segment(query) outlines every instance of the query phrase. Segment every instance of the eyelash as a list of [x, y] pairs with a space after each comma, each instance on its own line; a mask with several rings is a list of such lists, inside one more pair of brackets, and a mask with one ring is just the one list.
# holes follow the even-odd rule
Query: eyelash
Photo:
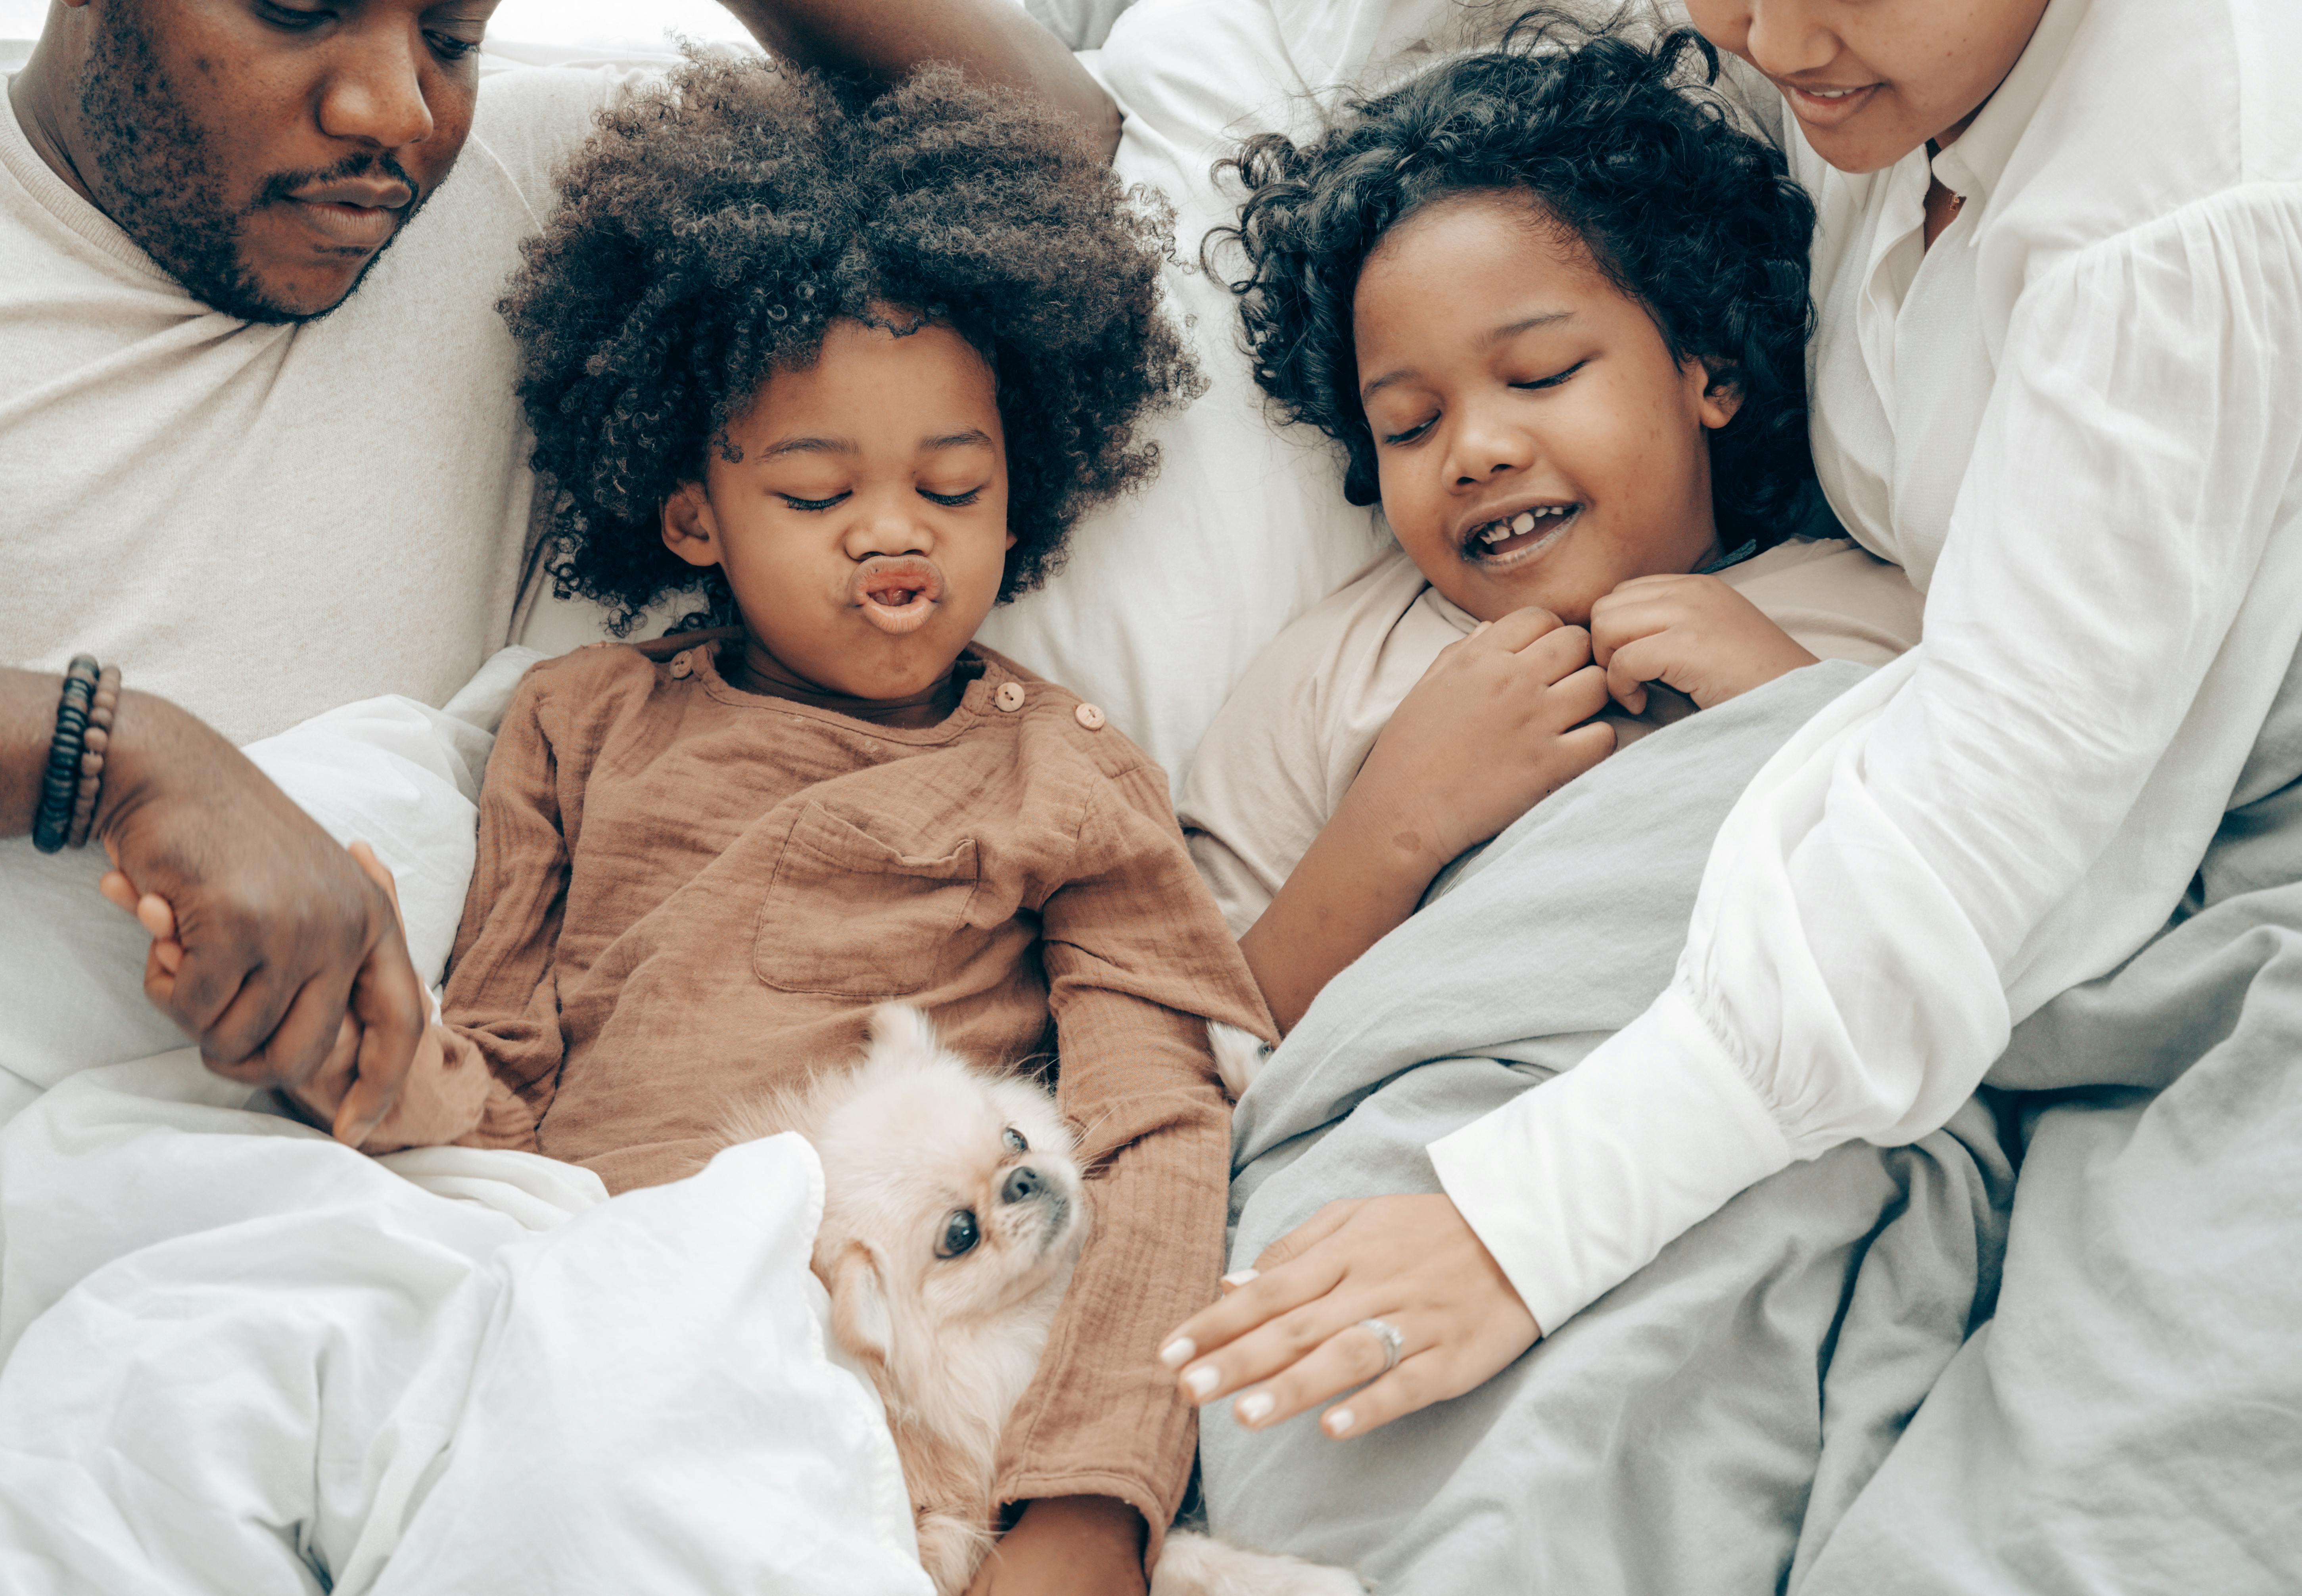
[[[808, 512], [817, 512], [828, 509], [845, 500], [850, 496], [844, 492], [822, 500], [807, 500], [786, 494], [779, 495], [792, 509]], [[979, 487], [956, 495], [942, 495], [922, 489], [919, 490], [921, 496], [937, 504], [950, 508], [965, 508], [975, 503], [984, 490]]]
[[[1550, 376], [1526, 382], [1508, 384], [1515, 390], [1525, 391], [1546, 390], [1561, 385], [1581, 369], [1588, 362], [1579, 361], [1564, 370]], [[1412, 443], [1426, 433], [1436, 422], [1436, 416], [1402, 433], [1384, 436], [1382, 441], [1386, 446], [1401, 446]]]
[[[326, 10], [307, 11], [274, 4], [270, 0], [258, 0], [256, 10], [263, 21], [292, 32], [307, 32], [329, 21], [333, 13]], [[442, 62], [452, 65], [466, 61], [483, 47], [479, 41], [461, 39], [448, 34], [427, 30], [425, 39]]]

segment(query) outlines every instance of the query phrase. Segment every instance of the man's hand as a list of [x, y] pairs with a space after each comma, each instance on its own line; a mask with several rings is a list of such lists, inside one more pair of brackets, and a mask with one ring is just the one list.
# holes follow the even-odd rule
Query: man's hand
[[1545, 796], [1598, 763], [1615, 745], [1612, 727], [1591, 720], [1607, 703], [1606, 675], [1592, 664], [1591, 638], [1584, 628], [1566, 626], [1548, 611], [1532, 608], [1512, 612], [1445, 649], [1399, 706], [1356, 779], [1345, 802], [1396, 818], [1401, 833], [1411, 831], [1429, 857], [1432, 875], [1464, 850], [1491, 838]]
[[1020, 1520], [993, 1548], [970, 1587], [968, 1596], [1144, 1596], [1147, 1587], [1143, 1564], [1145, 1522], [1135, 1508], [1110, 1497], [1071, 1497], [1038, 1499], [1027, 1505]]
[[[1511, 1364], [1540, 1338], [1541, 1330], [1483, 1244], [1445, 1195], [1402, 1195], [1332, 1202], [1258, 1257], [1253, 1278], [1229, 1277], [1227, 1296], [1180, 1326], [1161, 1357], [1176, 1367], [1186, 1399], [1201, 1405], [1239, 1391], [1233, 1415], [1248, 1429], [1267, 1428], [1365, 1382], [1365, 1388], [1323, 1415], [1322, 1431], [1337, 1440], [1363, 1434], [1407, 1413], [1471, 1390]], [[1401, 1332], [1399, 1363], [1384, 1373], [1385, 1344], [1359, 1322], [1379, 1318]]]
[[1715, 575], [1661, 574], [1628, 580], [1593, 603], [1590, 628], [1593, 657], [1606, 670], [1608, 688], [1614, 698], [1634, 715], [1645, 710], [1646, 683], [1660, 680], [1706, 710], [1818, 659], [1794, 641], [1748, 599]]
[[358, 1028], [352, 1082], [333, 1118], [333, 1134], [357, 1147], [390, 1111], [424, 1031], [428, 1010], [389, 895], [354, 859], [221, 736], [162, 700], [127, 693], [116, 716], [97, 832], [116, 868], [105, 895], [136, 915], [155, 937], [144, 979], [147, 995], [197, 1040], [207, 1067], [236, 1081], [294, 1089], [306, 1084], [342, 1039], [348, 1012]]

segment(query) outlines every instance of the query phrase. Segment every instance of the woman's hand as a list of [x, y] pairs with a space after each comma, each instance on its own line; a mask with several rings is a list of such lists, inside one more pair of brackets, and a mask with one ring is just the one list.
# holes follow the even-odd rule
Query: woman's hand
[[1706, 710], [1818, 659], [1743, 595], [1715, 575], [1661, 574], [1628, 580], [1593, 603], [1590, 628], [1593, 657], [1605, 669], [1609, 692], [1629, 711], [1637, 715], [1647, 707], [1646, 683], [1660, 680]]
[[[1445, 1195], [1403, 1195], [1335, 1202], [1264, 1252], [1254, 1270], [1227, 1278], [1229, 1295], [1180, 1326], [1161, 1357], [1175, 1367], [1187, 1399], [1202, 1405], [1236, 1392], [1234, 1416], [1249, 1430], [1273, 1425], [1365, 1382], [1365, 1389], [1325, 1413], [1321, 1428], [1332, 1438], [1356, 1436], [1428, 1405], [1468, 1392], [1508, 1365], [1537, 1340], [1542, 1331], [1483, 1243]], [[1386, 1374], [1384, 1342], [1359, 1322], [1384, 1320], [1403, 1338], [1399, 1362]]]
[[333, 1134], [357, 1147], [389, 1112], [423, 1035], [429, 1008], [406, 949], [392, 898], [375, 878], [223, 738], [164, 701], [128, 693], [116, 713], [97, 832], [116, 868], [105, 885], [105, 896], [136, 915], [155, 937], [144, 975], [147, 995], [197, 1041], [208, 1068], [249, 1086], [296, 1088], [308, 1081], [342, 1039], [348, 1013], [358, 1029], [356, 1079], [333, 1118]]
[[1034, 1499], [987, 1556], [970, 1586], [968, 1596], [1142, 1596], [1147, 1587], [1143, 1564], [1145, 1525], [1142, 1515], [1126, 1502], [1101, 1496]]
[[1602, 760], [1614, 747], [1613, 728], [1591, 720], [1607, 704], [1607, 680], [1592, 661], [1591, 634], [1541, 609], [1528, 607], [1489, 623], [1442, 651], [1394, 712], [1351, 786], [1345, 803], [1379, 811], [1395, 827], [1413, 833], [1434, 874], [1466, 849], [1491, 838], [1540, 801]]

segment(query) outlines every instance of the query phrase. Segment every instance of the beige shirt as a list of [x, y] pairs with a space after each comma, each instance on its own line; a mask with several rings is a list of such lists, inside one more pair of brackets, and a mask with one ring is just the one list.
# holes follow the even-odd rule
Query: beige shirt
[[[1395, 709], [1443, 649], [1472, 631], [1476, 620], [1431, 587], [1403, 550], [1394, 548], [1281, 634], [1256, 660], [1214, 723], [1192, 763], [1177, 806], [1196, 862], [1235, 935], [1254, 924], [1337, 808]], [[1785, 542], [1718, 573], [1818, 658], [1881, 665], [1919, 640], [1921, 601], [1901, 571], [1841, 538]], [[1649, 728], [1627, 719], [1617, 728], [1626, 742]]]

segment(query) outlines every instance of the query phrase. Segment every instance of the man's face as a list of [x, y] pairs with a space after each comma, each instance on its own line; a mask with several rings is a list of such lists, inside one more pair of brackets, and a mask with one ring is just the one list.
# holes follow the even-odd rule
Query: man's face
[[72, 153], [80, 176], [103, 210], [198, 298], [222, 311], [256, 322], [301, 322], [332, 311], [449, 172], [469, 130], [475, 95], [478, 46], [494, 0], [88, 0], [75, 23], [86, 30]]

